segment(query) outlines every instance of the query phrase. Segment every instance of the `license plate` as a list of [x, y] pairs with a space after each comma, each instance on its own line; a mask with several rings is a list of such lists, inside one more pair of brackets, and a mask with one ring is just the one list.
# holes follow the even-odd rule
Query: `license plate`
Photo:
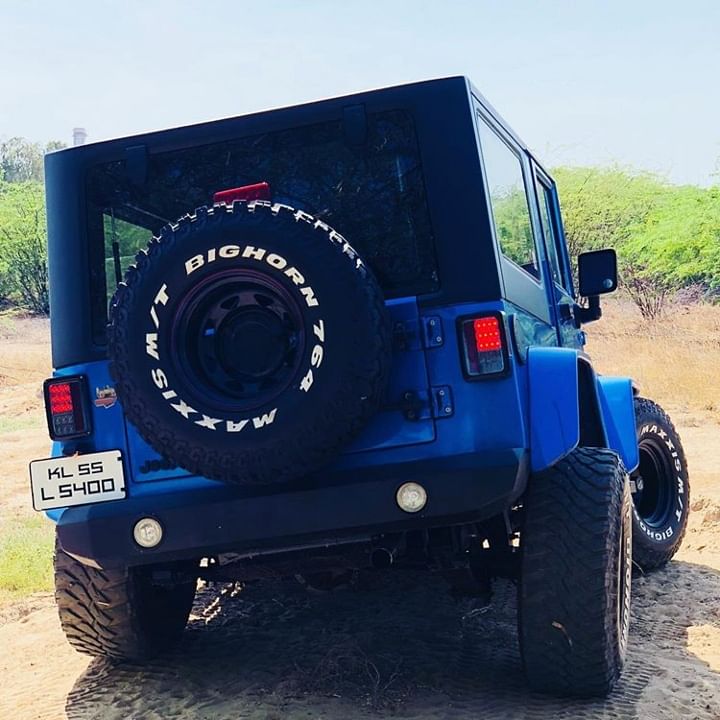
[[37, 460], [30, 462], [30, 472], [33, 507], [38, 511], [116, 500], [126, 498], [126, 492], [121, 454], [119, 450], [112, 450], [103, 452], [65, 457]]

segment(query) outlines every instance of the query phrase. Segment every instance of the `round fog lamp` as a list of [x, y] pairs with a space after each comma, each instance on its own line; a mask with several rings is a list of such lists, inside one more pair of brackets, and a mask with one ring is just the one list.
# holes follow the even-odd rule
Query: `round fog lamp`
[[425, 507], [427, 500], [427, 492], [420, 484], [413, 482], [409, 482], [402, 485], [398, 490], [396, 496], [397, 503], [402, 510], [409, 513], [414, 513], [420, 511]]
[[135, 524], [133, 531], [133, 536], [136, 543], [144, 548], [151, 548], [157, 546], [160, 542], [162, 538], [163, 532], [161, 524], [155, 518], [143, 518]]

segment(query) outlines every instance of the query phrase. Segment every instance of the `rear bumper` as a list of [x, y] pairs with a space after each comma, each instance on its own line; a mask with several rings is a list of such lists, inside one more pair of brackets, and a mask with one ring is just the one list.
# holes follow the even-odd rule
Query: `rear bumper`
[[[455, 458], [452, 466], [430, 467], [425, 463], [409, 473], [406, 467], [401, 477], [383, 477], [294, 490], [265, 489], [262, 495], [241, 494], [236, 488], [224, 485], [196, 490], [173, 491], [173, 481], [161, 483], [167, 490], [159, 494], [147, 494], [102, 504], [70, 508], [63, 512], [58, 522], [58, 538], [63, 550], [82, 562], [103, 568], [173, 561], [207, 556], [230, 551], [248, 556], [279, 552], [307, 547], [320, 547], [365, 540], [378, 534], [477, 521], [500, 513], [523, 492], [527, 473], [527, 455], [523, 450], [503, 452], [503, 463], [487, 467], [477, 455]], [[411, 515], [399, 510], [394, 494], [401, 483], [409, 480], [421, 482], [428, 491], [428, 504], [422, 512]], [[133, 526], [141, 517], [155, 517], [163, 526], [163, 539], [155, 549], [139, 548], [132, 538]]]

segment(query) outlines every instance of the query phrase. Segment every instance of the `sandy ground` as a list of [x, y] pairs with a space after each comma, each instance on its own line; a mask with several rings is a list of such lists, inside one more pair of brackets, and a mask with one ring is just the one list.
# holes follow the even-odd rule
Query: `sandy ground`
[[[403, 718], [523, 718], [543, 720], [558, 718], [709, 718], [720, 719], [720, 470], [717, 466], [719, 427], [713, 416], [670, 406], [689, 455], [693, 498], [691, 524], [683, 549], [668, 568], [633, 582], [633, 616], [628, 662], [621, 683], [609, 699], [600, 703], [557, 700], [529, 693], [522, 678], [516, 640], [514, 586], [498, 581], [491, 608], [483, 608], [477, 600], [453, 600], [440, 578], [402, 573], [375, 578], [358, 588], [327, 594], [310, 594], [294, 583], [267, 582], [239, 590], [229, 586], [203, 587], [180, 648], [144, 667], [116, 666], [79, 655], [68, 646], [60, 630], [51, 595], [39, 595], [0, 609], [0, 718], [18, 720], [37, 718], [117, 719], [356, 718], [391, 714]], [[33, 347], [33, 335], [14, 338], [0, 337], [0, 372], [17, 378], [0, 385], [0, 417], [9, 413], [32, 418], [40, 412], [36, 381], [45, 375], [46, 348]], [[28, 458], [46, 456], [47, 442], [43, 429], [27, 429], [0, 434], [1, 516], [28, 511], [26, 464]]]

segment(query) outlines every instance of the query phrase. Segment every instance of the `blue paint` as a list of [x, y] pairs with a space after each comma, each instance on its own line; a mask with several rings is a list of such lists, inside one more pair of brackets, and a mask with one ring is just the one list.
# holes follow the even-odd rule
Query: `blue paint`
[[540, 471], [552, 465], [577, 446], [580, 438], [578, 389], [578, 366], [577, 351], [566, 348], [550, 348], [532, 347], [528, 353], [528, 368], [530, 393], [531, 465], [532, 471]]
[[639, 454], [636, 433], [636, 427], [632, 386], [632, 380], [628, 378], [616, 377], [601, 377], [597, 379], [599, 397], [608, 440], [608, 446], [618, 453], [627, 471], [631, 472], [636, 469], [639, 463]]

